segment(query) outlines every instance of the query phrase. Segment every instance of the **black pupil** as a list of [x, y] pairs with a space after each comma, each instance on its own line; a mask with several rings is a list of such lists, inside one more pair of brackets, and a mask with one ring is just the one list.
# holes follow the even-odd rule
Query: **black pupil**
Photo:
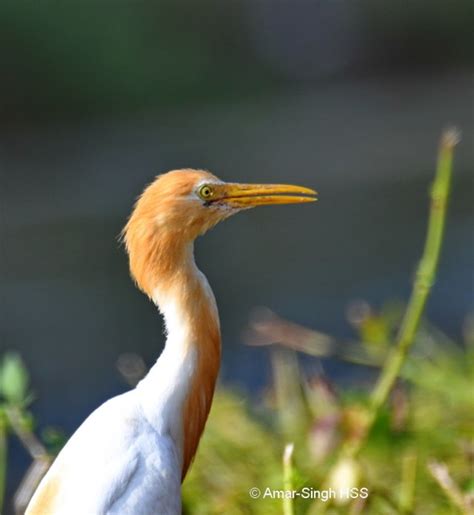
[[210, 189], [208, 188], [204, 188], [203, 191], [203, 195], [205, 196], [209, 196], [210, 194]]

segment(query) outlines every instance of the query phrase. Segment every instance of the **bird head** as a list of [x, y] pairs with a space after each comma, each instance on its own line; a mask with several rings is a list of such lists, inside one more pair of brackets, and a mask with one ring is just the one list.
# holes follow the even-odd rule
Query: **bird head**
[[208, 171], [186, 169], [173, 171], [160, 175], [145, 190], [137, 202], [130, 221], [139, 219], [150, 224], [157, 231], [173, 231], [177, 238], [180, 234], [192, 240], [205, 232], [217, 223], [242, 210], [264, 205], [297, 203], [314, 201], [316, 192], [306, 187], [276, 184], [244, 184], [223, 182]]
[[156, 265], [163, 264], [168, 260], [170, 268], [173, 260], [178, 259], [180, 249], [221, 221], [240, 211], [261, 205], [300, 203], [316, 201], [314, 190], [300, 186], [276, 184], [245, 184], [224, 182], [209, 172], [201, 170], [186, 169], [171, 171], [159, 176], [147, 187], [139, 198], [124, 231], [124, 238], [129, 255], [132, 274], [140, 285], [137, 262], [143, 264], [154, 260]]

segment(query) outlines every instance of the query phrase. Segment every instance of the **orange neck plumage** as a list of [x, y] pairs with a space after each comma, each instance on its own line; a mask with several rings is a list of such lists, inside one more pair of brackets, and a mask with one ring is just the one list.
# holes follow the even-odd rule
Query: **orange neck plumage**
[[[183, 479], [194, 456], [210, 410], [220, 363], [221, 342], [218, 315], [214, 298], [205, 278], [199, 271], [194, 262], [192, 242], [187, 242], [177, 234], [165, 229], [157, 230], [156, 223], [134, 212], [125, 230], [125, 241], [129, 255], [131, 273], [139, 288], [157, 303], [166, 320], [168, 335], [167, 346], [178, 346], [178, 359], [184, 360], [190, 352], [195, 356], [184, 396], [175, 410], [181, 410], [182, 436], [182, 477]], [[178, 328], [173, 327], [165, 311], [171, 303], [173, 313], [178, 310], [179, 316]], [[173, 331], [179, 332], [184, 325], [186, 329], [185, 334], [179, 336], [179, 341], [174, 341]], [[183, 374], [190, 373], [186, 369]]]

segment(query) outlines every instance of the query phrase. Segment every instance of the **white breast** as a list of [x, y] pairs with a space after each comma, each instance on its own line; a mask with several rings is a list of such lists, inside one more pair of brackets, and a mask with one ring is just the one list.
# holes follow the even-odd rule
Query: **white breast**
[[[45, 485], [54, 478], [59, 478], [59, 493], [53, 504], [54, 510], [43, 515], [97, 515], [112, 514], [149, 515], [157, 513], [168, 515], [181, 514], [180, 495], [181, 473], [179, 450], [170, 435], [156, 433], [144, 415], [135, 390], [109, 400], [90, 415], [66, 444], [43, 481]], [[34, 513], [35, 497], [33, 497], [30, 510], [25, 513]], [[41, 496], [42, 484], [34, 496]]]

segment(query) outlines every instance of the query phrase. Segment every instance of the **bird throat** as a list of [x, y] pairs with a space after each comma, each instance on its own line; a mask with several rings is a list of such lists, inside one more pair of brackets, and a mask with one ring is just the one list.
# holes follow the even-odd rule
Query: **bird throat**
[[[182, 478], [183, 480], [196, 452], [211, 406], [220, 365], [221, 341], [218, 313], [214, 296], [206, 278], [195, 265], [192, 245], [183, 253], [184, 259], [173, 269], [169, 267], [157, 274], [158, 284], [153, 291], [152, 298], [159, 308], [164, 317], [167, 336], [165, 348], [155, 366], [159, 368], [155, 381], [159, 386], [163, 404], [158, 408], [170, 422], [170, 428], [182, 451]], [[167, 385], [164, 396], [161, 387]]]
[[220, 365], [221, 340], [218, 313], [214, 296], [205, 276], [198, 270], [194, 258], [193, 242], [188, 240], [179, 232], [167, 230], [164, 226], [159, 231], [142, 212], [145, 208], [139, 203], [125, 229], [125, 241], [130, 261], [130, 271], [138, 287], [154, 301], [164, 318], [167, 336], [165, 347], [157, 362], [138, 386], [146, 415], [158, 431], [171, 433], [181, 451], [183, 479], [195, 454], [211, 407], [216, 381]]

